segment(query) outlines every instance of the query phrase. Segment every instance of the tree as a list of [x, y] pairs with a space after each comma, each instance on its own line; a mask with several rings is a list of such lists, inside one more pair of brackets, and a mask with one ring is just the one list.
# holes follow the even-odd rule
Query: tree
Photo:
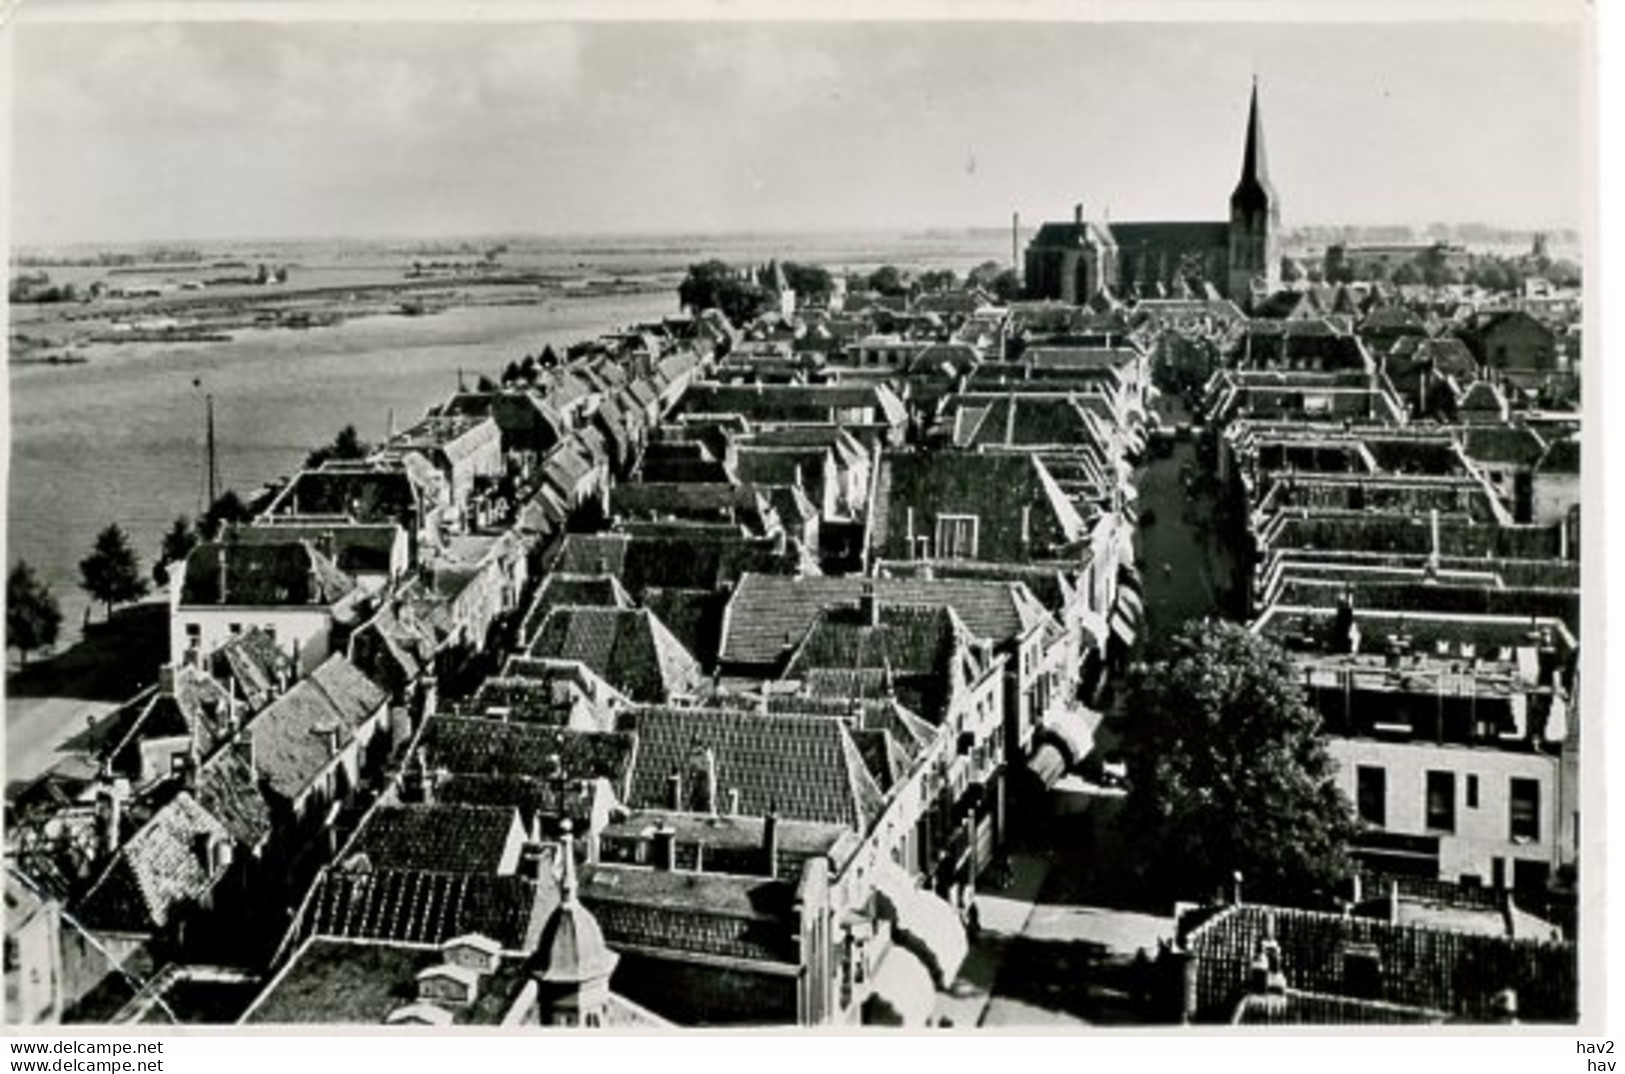
[[782, 267], [787, 284], [798, 295], [798, 300], [813, 301], [820, 301], [828, 298], [834, 292], [834, 280], [828, 270], [820, 266], [790, 262], [785, 262]]
[[1005, 266], [994, 260], [987, 260], [973, 268], [967, 275], [966, 281], [967, 287], [979, 287], [991, 291], [994, 281], [1002, 272], [1006, 271]]
[[684, 307], [694, 312], [718, 308], [735, 326], [741, 326], [753, 320], [769, 307], [769, 298], [762, 288], [737, 274], [725, 263], [717, 259], [692, 265], [679, 287], [679, 298]]
[[991, 282], [991, 289], [998, 300], [1006, 303], [1018, 300], [1022, 297], [1023, 287], [1020, 275], [1013, 269], [1005, 269], [998, 273]]
[[901, 272], [895, 266], [885, 265], [872, 272], [866, 280], [868, 289], [878, 294], [886, 296], [896, 296], [906, 294], [908, 289], [903, 280]]
[[218, 539], [227, 525], [245, 521], [252, 516], [248, 507], [234, 490], [228, 489], [217, 498], [209, 507], [197, 525], [203, 540], [213, 541]]
[[499, 390], [499, 385], [487, 375], [482, 374], [477, 378], [476, 385], [476, 391], [485, 394], [494, 393]]
[[154, 565], [153, 576], [156, 583], [160, 585], [167, 584], [169, 564], [183, 562], [199, 541], [199, 537], [186, 516], [182, 515], [175, 519], [170, 529], [162, 539], [159, 553]]
[[27, 562], [19, 560], [8, 575], [6, 604], [7, 614], [7, 646], [18, 650], [25, 664], [31, 651], [49, 647], [56, 642], [62, 619], [60, 607], [48, 585], [40, 580]]
[[311, 470], [318, 469], [329, 460], [357, 460], [365, 458], [370, 449], [360, 438], [354, 424], [347, 424], [336, 435], [332, 442], [311, 452], [306, 458], [305, 469]]
[[1406, 286], [1421, 283], [1424, 279], [1424, 274], [1414, 262], [1405, 262], [1396, 267], [1392, 275], [1392, 282], [1397, 285]]
[[81, 585], [95, 600], [102, 602], [109, 618], [114, 605], [128, 603], [146, 595], [150, 587], [139, 566], [139, 561], [126, 533], [115, 523], [105, 528], [97, 537], [91, 554], [80, 561]]
[[958, 285], [958, 276], [952, 269], [928, 270], [921, 274], [917, 281], [919, 289], [923, 292], [953, 291]]
[[1324, 900], [1348, 871], [1347, 844], [1357, 830], [1348, 802], [1332, 781], [1333, 767], [1317, 715], [1308, 704], [1292, 664], [1279, 648], [1235, 623], [1191, 622], [1173, 639], [1166, 657], [1131, 677], [1129, 711], [1134, 713], [1136, 733], [1125, 745], [1132, 787], [1125, 814], [1137, 840], [1150, 853], [1149, 872], [1163, 895], [1206, 897], [1239, 870], [1249, 887], [1268, 899], [1301, 904]]
[[559, 359], [557, 354], [549, 343], [545, 345], [539, 361], [540, 366], [545, 369], [555, 369], [559, 364]]

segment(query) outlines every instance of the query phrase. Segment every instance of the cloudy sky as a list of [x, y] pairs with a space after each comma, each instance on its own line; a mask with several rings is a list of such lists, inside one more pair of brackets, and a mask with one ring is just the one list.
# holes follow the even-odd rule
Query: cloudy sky
[[12, 229], [18, 243], [327, 235], [375, 236], [956, 226], [1065, 215], [1077, 200], [1120, 219], [1222, 219], [1239, 162], [1249, 79], [1260, 76], [1271, 166], [1289, 223], [1486, 222], [1518, 226], [1578, 225], [1582, 185], [1581, 35], [1561, 24], [1213, 25], [863, 23], [231, 24], [20, 24], [14, 39]]

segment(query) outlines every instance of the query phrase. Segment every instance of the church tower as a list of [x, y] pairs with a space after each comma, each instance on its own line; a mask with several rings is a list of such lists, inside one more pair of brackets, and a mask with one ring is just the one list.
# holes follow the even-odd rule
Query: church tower
[[1254, 77], [1241, 176], [1230, 200], [1228, 297], [1245, 308], [1250, 304], [1255, 281], [1260, 281], [1268, 292], [1279, 287], [1280, 256], [1279, 199], [1269, 179], [1262, 127], [1259, 112], [1258, 85]]

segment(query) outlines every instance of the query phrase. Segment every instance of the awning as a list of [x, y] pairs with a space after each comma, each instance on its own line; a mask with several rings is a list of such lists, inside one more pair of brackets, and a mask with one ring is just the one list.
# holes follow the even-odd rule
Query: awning
[[1095, 732], [1101, 722], [1101, 714], [1082, 706], [1058, 709], [1045, 716], [1039, 734], [1045, 734], [1058, 743], [1069, 757], [1068, 768], [1080, 763], [1093, 749]]
[[1136, 635], [1134, 626], [1120, 609], [1114, 613], [1111, 620], [1112, 633], [1126, 646], [1133, 647]]
[[935, 1012], [938, 996], [931, 972], [918, 956], [904, 947], [894, 945], [885, 955], [872, 980], [872, 992], [863, 1004], [863, 1021], [865, 1025], [916, 1027], [927, 1025]]
[[946, 988], [954, 979], [968, 952], [968, 944], [960, 917], [954, 908], [933, 893], [916, 886], [912, 877], [894, 863], [886, 860], [876, 867], [873, 877], [882, 912], [891, 921], [896, 942], [916, 955], [931, 972], [937, 988]]
[[1083, 632], [1087, 637], [1086, 646], [1090, 641], [1096, 649], [1104, 649], [1109, 637], [1109, 628], [1106, 618], [1085, 607], [1077, 613], [1078, 620]]
[[1067, 759], [1060, 746], [1051, 741], [1045, 740], [1040, 742], [1027, 762], [1028, 769], [1046, 790], [1052, 788], [1062, 777], [1068, 768]]

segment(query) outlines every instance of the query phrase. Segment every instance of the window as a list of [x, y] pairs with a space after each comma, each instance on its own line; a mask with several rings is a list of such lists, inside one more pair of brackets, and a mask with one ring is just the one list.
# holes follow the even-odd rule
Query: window
[[1515, 842], [1539, 842], [1539, 810], [1540, 786], [1537, 780], [1525, 778], [1511, 778], [1510, 783], [1509, 803], [1510, 837]]
[[941, 559], [972, 559], [976, 557], [979, 518], [974, 515], [946, 515], [938, 515], [936, 531], [936, 552]]
[[243, 631], [243, 625], [240, 623], [230, 623], [228, 626], [228, 631], [231, 636], [235, 636], [240, 635]]
[[1385, 768], [1374, 766], [1358, 766], [1357, 771], [1357, 805], [1359, 817], [1373, 826], [1384, 827], [1386, 822], [1386, 777]]
[[1467, 809], [1477, 809], [1479, 805], [1479, 781], [1477, 775], [1469, 774], [1466, 778], [1465, 794]]
[[1427, 829], [1451, 832], [1455, 831], [1455, 778], [1452, 772], [1430, 771], [1426, 773], [1425, 812]]

